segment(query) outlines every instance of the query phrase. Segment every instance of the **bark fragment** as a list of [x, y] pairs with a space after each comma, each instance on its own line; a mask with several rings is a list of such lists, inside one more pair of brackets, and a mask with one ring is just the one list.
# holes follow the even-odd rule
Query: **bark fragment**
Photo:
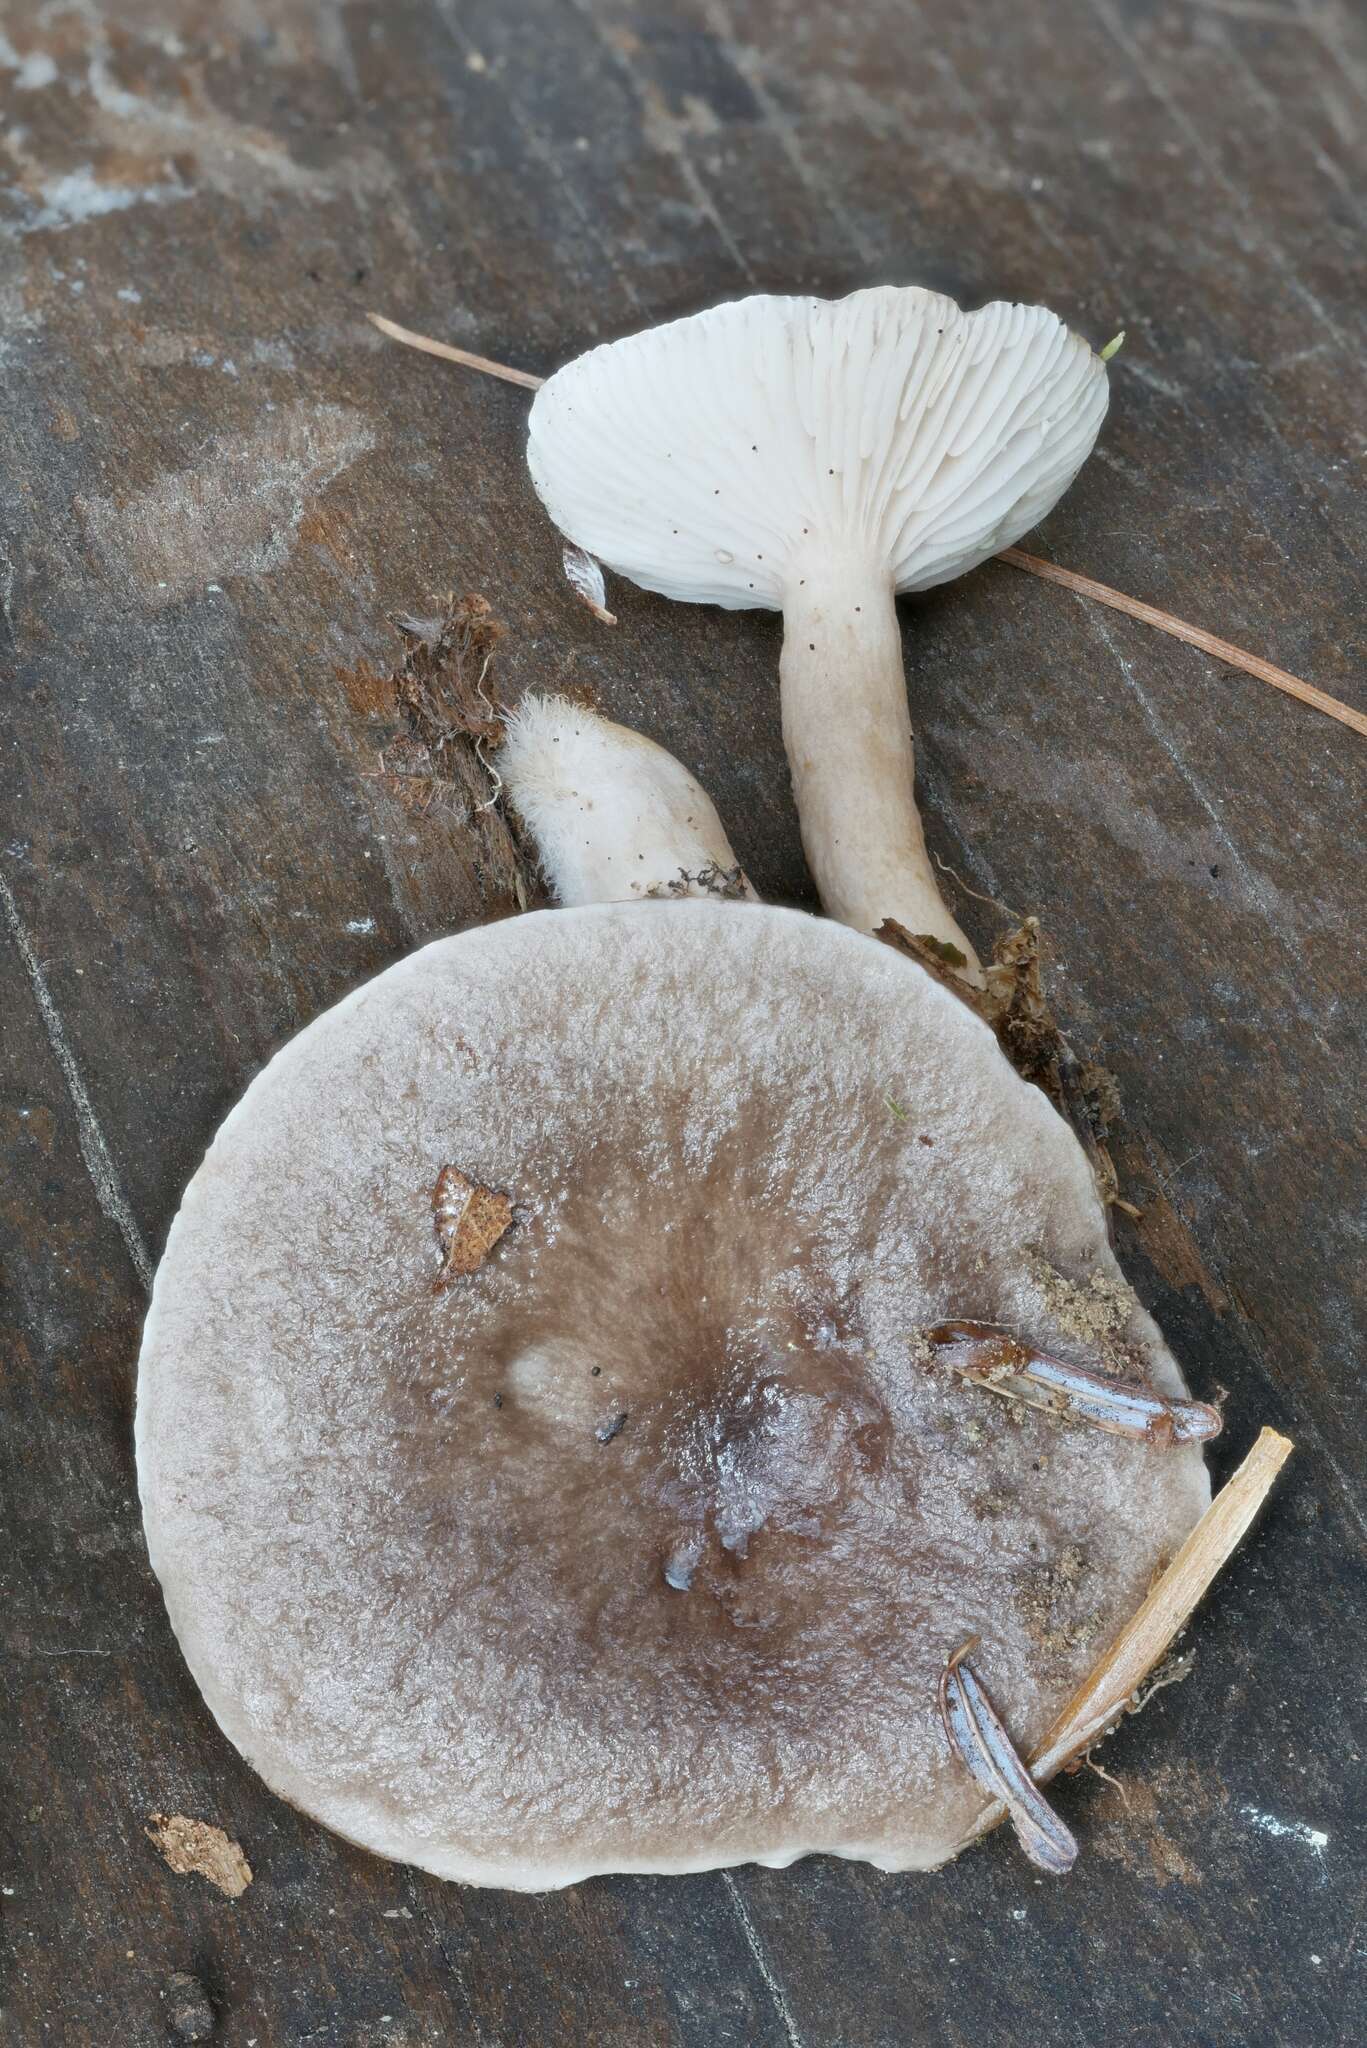
[[150, 1814], [144, 1832], [175, 1874], [200, 1874], [229, 1898], [240, 1897], [252, 1880], [253, 1872], [240, 1846], [219, 1827], [181, 1815]]

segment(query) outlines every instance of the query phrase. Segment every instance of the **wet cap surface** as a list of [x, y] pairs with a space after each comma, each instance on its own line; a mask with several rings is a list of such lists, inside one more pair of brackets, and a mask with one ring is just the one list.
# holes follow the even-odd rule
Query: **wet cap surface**
[[[961, 1004], [883, 946], [838, 927], [768, 907], [686, 902], [537, 913], [429, 946], [329, 1012], [274, 1059], [227, 1122], [187, 1195], [159, 1273], [139, 1371], [138, 1463], [150, 1551], [190, 1666], [225, 1731], [274, 1788], [353, 1840], [452, 1877], [537, 1888], [612, 1869], [674, 1870], [830, 1849], [894, 1868], [935, 1864], [964, 1839], [984, 1801], [948, 1749], [936, 1701], [946, 1653], [964, 1638], [1022, 1749], [1041, 1734], [1209, 1498], [1199, 1452], [1152, 1450], [1026, 1415], [926, 1368], [911, 1334], [951, 1313], [974, 1313], [1085, 1360], [1040, 1273], [1117, 1278], [1085, 1162], [1066, 1127]], [[431, 1192], [444, 1165], [510, 1197], [514, 1220], [480, 1267], [439, 1294]], [[1181, 1381], [1137, 1304], [1123, 1333], [1149, 1376], [1176, 1392]]]

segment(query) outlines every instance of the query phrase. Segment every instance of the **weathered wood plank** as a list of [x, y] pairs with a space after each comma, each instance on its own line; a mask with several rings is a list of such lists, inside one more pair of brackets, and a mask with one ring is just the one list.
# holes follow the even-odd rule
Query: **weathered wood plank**
[[[1257, 647], [1343, 696], [1360, 695], [1361, 136], [1367, 33], [1337, 0], [1183, 7], [1089, 0], [997, 10], [889, 0], [854, 9], [784, 0], [588, 0], [334, 8], [317, 0], [164, 7], [12, 13], [0, 69], [11, 189], [0, 210], [7, 460], [0, 468], [3, 875], [52, 1008], [45, 1026], [22, 954], [0, 933], [5, 1125], [6, 1746], [16, 1789], [6, 1846], [7, 2020], [17, 2041], [162, 2041], [171, 1973], [199, 1978], [231, 2043], [1009, 2043], [1025, 2010], [1042, 2038], [1337, 2040], [1362, 2033], [1363, 1855], [1353, 1791], [1363, 1745], [1354, 1648], [1363, 1541], [1353, 1333], [1363, 1310], [1353, 1113], [1360, 1062], [1362, 748], [1259, 685], [998, 567], [907, 609], [908, 660], [933, 845], [972, 888], [1044, 918], [1067, 1025], [1118, 1071], [1130, 1119], [1119, 1153], [1146, 1217], [1120, 1248], [1201, 1387], [1230, 1387], [1229, 1463], [1263, 1419], [1302, 1443], [1280, 1499], [1200, 1623], [1197, 1673], [1126, 1729], [1107, 1758], [1129, 1797], [1086, 1775], [1061, 1791], [1086, 1861], [1071, 1886], [1037, 1885], [999, 1840], [935, 1880], [885, 1879], [833, 1863], [677, 1883], [619, 1880], [541, 1902], [456, 1890], [364, 1858], [269, 1798], [219, 1738], [181, 1665], [141, 1553], [128, 1434], [140, 1293], [128, 1243], [156, 1248], [215, 1122], [281, 1039], [367, 973], [488, 909], [476, 842], [451, 816], [411, 817], [376, 773], [387, 729], [344, 675], [394, 649], [386, 618], [449, 588], [484, 590], [508, 622], [507, 687], [578, 681], [679, 752], [710, 785], [763, 892], [806, 897], [778, 730], [775, 621], [698, 612], [622, 590], [612, 633], [571, 598], [520, 459], [525, 398], [387, 348], [360, 319], [368, 303], [538, 371], [600, 337], [751, 286], [824, 291], [912, 276], [965, 296], [1045, 296], [1098, 340], [1128, 327], [1104, 444], [1038, 543], [1061, 559]], [[145, 1812], [179, 1807], [239, 1836], [258, 1874], [238, 1903], [166, 1871], [140, 1833]], [[964, 921], [990, 937], [994, 913], [969, 896]]]

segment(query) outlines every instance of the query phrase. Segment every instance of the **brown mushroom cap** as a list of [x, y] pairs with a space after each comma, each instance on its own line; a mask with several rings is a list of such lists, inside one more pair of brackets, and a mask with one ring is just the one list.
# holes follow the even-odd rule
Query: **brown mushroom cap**
[[[894, 1868], [934, 1866], [969, 1834], [985, 1800], [946, 1745], [935, 1696], [946, 1653], [976, 1633], [975, 1662], [1021, 1748], [1039, 1737], [1209, 1499], [1199, 1450], [1159, 1451], [1022, 1413], [926, 1365], [912, 1334], [950, 1315], [1000, 1322], [1083, 1363], [1097, 1354], [1059, 1314], [1058, 1274], [1082, 1286], [1119, 1280], [1086, 1163], [1070, 1132], [963, 1005], [873, 940], [784, 909], [690, 901], [536, 913], [431, 945], [341, 1002], [278, 1054], [227, 1120], [184, 1199], [157, 1279], [138, 1378], [137, 1460], [150, 1552], [189, 1664], [224, 1731], [276, 1790], [354, 1841], [453, 1878], [536, 1889], [611, 1870], [678, 1871], [827, 1850]], [[512, 1198], [514, 1223], [476, 1271], [437, 1293], [431, 1190], [445, 1165]], [[1137, 1302], [1122, 1333], [1148, 1377], [1177, 1393], [1181, 1376]]]

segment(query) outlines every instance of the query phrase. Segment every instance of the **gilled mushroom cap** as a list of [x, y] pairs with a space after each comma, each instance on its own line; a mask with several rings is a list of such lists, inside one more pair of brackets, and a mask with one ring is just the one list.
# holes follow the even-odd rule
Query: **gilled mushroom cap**
[[561, 368], [537, 393], [530, 419], [528, 458], [533, 480], [556, 525], [580, 546], [638, 583], [669, 596], [727, 607], [782, 607], [797, 562], [845, 542], [886, 569], [899, 593], [924, 589], [957, 576], [1020, 537], [1054, 505], [1089, 453], [1107, 408], [1107, 381], [1102, 358], [1044, 307], [996, 302], [966, 314], [951, 300], [918, 287], [879, 287], [836, 301], [755, 295], [595, 348]]
[[[681, 1871], [824, 1850], [894, 1868], [934, 1866], [970, 1835], [986, 1801], [948, 1747], [936, 1700], [946, 1654], [976, 1633], [975, 1664], [1023, 1751], [1041, 1735], [1209, 1498], [1201, 1456], [1048, 1423], [929, 1367], [913, 1337], [949, 1315], [998, 1322], [1084, 1364], [1096, 1351], [1062, 1303], [1120, 1300], [1115, 1338], [1158, 1386], [1182, 1389], [1156, 1328], [1120, 1286], [1088, 1168], [1070, 1132], [963, 1005], [873, 940], [786, 910], [690, 901], [541, 912], [433, 944], [341, 1002], [277, 1055], [227, 1120], [185, 1197], [157, 1278], [138, 1377], [137, 1454], [149, 1549], [190, 1667], [229, 1738], [277, 1791], [354, 1841], [452, 1878], [535, 1890], [607, 1871]], [[445, 1170], [510, 1198], [512, 1225], [440, 1292], [432, 1199]]]

